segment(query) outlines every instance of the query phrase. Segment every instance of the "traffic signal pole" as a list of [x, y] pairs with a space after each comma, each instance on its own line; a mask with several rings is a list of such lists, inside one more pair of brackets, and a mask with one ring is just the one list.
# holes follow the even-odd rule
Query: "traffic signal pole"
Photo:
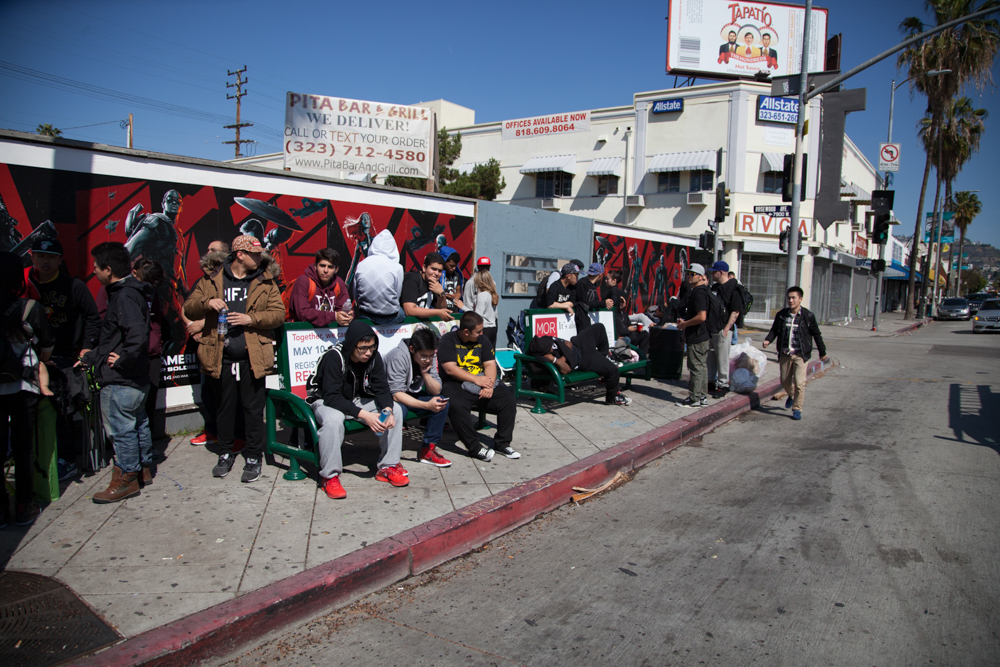
[[799, 90], [799, 106], [796, 125], [791, 214], [789, 233], [788, 254], [786, 281], [786, 289], [797, 284], [797, 254], [799, 243], [799, 229], [803, 148], [803, 135], [807, 106], [810, 34], [811, 30], [812, 0], [806, 0], [803, 31], [803, 40], [801, 54]]

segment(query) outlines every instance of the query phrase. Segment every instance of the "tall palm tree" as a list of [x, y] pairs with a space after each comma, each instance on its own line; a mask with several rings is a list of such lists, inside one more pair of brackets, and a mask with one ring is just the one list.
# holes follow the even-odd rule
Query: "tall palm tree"
[[959, 261], [956, 296], [961, 288], [962, 267], [964, 248], [968, 228], [974, 219], [982, 210], [982, 205], [976, 194], [968, 191], [960, 191], [955, 193], [952, 205], [955, 215], [955, 223], [961, 234], [958, 256]]
[[56, 137], [61, 135], [62, 131], [50, 124], [46, 123], [47, 124], [39, 124], [36, 129], [36, 133], [46, 136]]
[[[911, 88], [926, 96], [934, 128], [941, 127], [947, 103], [969, 84], [982, 89], [992, 83], [991, 71], [1000, 46], [1000, 24], [997, 20], [979, 18], [948, 29], [917, 43], [900, 53], [897, 60], [897, 67], [906, 68], [912, 78]], [[989, 0], [977, 4], [977, 0], [925, 0], [925, 9], [939, 25], [958, 19], [976, 11], [998, 5], [997, 0]], [[913, 318], [914, 312], [915, 272], [918, 240], [920, 235], [926, 186], [932, 157], [928, 154], [915, 223], [914, 247], [910, 257], [910, 274], [905, 319]], [[909, 38], [925, 31], [927, 27], [919, 17], [910, 17], [901, 22], [900, 31]], [[947, 75], [927, 76], [930, 71], [951, 70]]]

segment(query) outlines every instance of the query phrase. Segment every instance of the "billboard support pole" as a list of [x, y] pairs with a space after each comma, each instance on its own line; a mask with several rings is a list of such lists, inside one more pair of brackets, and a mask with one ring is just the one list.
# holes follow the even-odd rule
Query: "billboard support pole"
[[799, 229], [803, 148], [803, 135], [808, 89], [809, 53], [812, 12], [812, 0], [806, 0], [803, 31], [803, 43], [801, 53], [799, 93], [799, 106], [796, 125], [795, 144], [795, 155], [793, 175], [791, 219], [788, 238], [788, 256], [786, 280], [786, 289], [797, 284], [797, 255], [799, 247]]

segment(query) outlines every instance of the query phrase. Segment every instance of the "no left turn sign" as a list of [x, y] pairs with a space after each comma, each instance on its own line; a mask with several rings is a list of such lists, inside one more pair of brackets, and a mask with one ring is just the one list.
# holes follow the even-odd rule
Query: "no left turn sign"
[[881, 143], [879, 153], [879, 166], [878, 170], [884, 172], [899, 172], [900, 143]]

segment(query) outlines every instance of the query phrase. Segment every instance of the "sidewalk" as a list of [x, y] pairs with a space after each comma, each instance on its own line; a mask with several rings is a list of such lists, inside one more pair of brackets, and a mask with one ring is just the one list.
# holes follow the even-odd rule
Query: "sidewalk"
[[[488, 464], [467, 457], [449, 429], [441, 452], [454, 462], [450, 468], [440, 469], [415, 462], [420, 431], [408, 428], [404, 438], [404, 462], [412, 483], [397, 489], [373, 480], [378, 443], [367, 435], [347, 440], [354, 446], [345, 448], [345, 500], [331, 501], [317, 487], [314, 470], [308, 480], [290, 482], [281, 478], [287, 462], [279, 457], [266, 465], [260, 482], [241, 485], [237, 472], [221, 480], [211, 476], [215, 455], [179, 436], [163, 443], [165, 456], [153, 485], [136, 498], [112, 505], [92, 504], [91, 495], [106, 486], [111, 470], [67, 484], [60, 499], [44, 509], [39, 520], [28, 531], [11, 526], [0, 532], [0, 561], [7, 570], [43, 574], [67, 585], [127, 639], [354, 552], [515, 487], [520, 487], [635, 437], [702, 413], [706, 425], [728, 409], [723, 403], [750, 408], [747, 398], [732, 395], [701, 410], [684, 409], [675, 402], [686, 395], [686, 381], [637, 381], [628, 393], [634, 401], [627, 409], [603, 404], [603, 387], [592, 384], [574, 390], [567, 404], [540, 415], [531, 414], [528, 401], [519, 403], [514, 446], [523, 456], [517, 461], [497, 456]], [[765, 351], [769, 361], [761, 386], [778, 377], [774, 352]]]

